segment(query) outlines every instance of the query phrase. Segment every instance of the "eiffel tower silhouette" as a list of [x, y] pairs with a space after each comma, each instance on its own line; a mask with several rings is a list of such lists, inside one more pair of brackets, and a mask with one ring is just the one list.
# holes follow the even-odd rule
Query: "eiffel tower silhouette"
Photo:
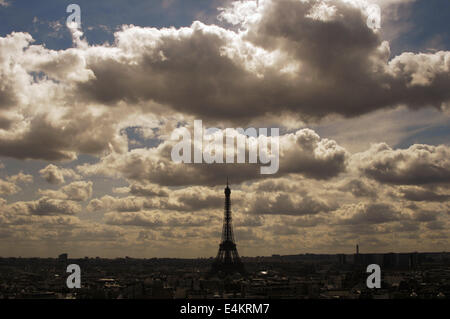
[[233, 231], [232, 227], [231, 204], [230, 195], [231, 197], [231, 191], [228, 182], [228, 177], [227, 180], [227, 185], [224, 191], [225, 195], [224, 220], [223, 224], [222, 237], [218, 253], [212, 266], [211, 273], [217, 273], [221, 272], [224, 274], [232, 274], [237, 272], [242, 274], [246, 273], [245, 272], [244, 266], [239, 256], [234, 239]]

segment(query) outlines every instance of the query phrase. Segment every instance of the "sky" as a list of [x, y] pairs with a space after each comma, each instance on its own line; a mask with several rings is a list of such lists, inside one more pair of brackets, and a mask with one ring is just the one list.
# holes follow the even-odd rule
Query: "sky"
[[[358, 243], [362, 252], [448, 251], [450, 247], [450, 33], [450, 1], [444, 0], [276, 0], [242, 1], [220, 0], [42, 1], [0, 0], [0, 219], [0, 256], [54, 257], [65, 251], [74, 257], [213, 257], [217, 253], [222, 227], [225, 182], [230, 178], [234, 231], [240, 256], [312, 253], [352, 253]], [[236, 128], [279, 128], [279, 170], [274, 175], [260, 175], [260, 164], [190, 164], [173, 162], [170, 154], [177, 142], [171, 134], [193, 130], [194, 120], [202, 120], [204, 127], [229, 128], [238, 135]], [[81, 7], [81, 26], [66, 25], [68, 4], [75, 3]], [[380, 6], [380, 27], [368, 23], [372, 4]]]

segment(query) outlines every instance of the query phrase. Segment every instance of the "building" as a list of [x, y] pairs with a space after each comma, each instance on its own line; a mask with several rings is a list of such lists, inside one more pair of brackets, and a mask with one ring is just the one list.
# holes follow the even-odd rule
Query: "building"
[[216, 258], [212, 265], [211, 272], [215, 274], [222, 274], [227, 275], [237, 273], [245, 274], [244, 266], [239, 256], [234, 239], [232, 225], [231, 202], [231, 191], [227, 180], [227, 185], [224, 191], [225, 195], [225, 199], [224, 220], [223, 225], [222, 238], [221, 242], [219, 246], [219, 250]]

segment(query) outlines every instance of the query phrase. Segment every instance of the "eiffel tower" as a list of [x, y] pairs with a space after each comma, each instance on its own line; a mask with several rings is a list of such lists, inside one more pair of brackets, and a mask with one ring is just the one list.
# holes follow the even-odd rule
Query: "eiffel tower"
[[231, 203], [230, 199], [231, 191], [228, 184], [228, 178], [227, 181], [227, 185], [224, 191], [225, 196], [224, 220], [222, 234], [222, 239], [217, 256], [212, 266], [211, 273], [217, 273], [221, 272], [224, 274], [233, 274], [237, 272], [244, 274], [245, 272], [244, 266], [239, 256], [234, 239], [232, 227], [231, 207]]

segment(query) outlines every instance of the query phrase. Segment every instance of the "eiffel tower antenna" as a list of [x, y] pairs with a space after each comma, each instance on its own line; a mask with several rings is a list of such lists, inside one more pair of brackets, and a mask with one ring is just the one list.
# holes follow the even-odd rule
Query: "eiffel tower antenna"
[[215, 273], [221, 272], [225, 274], [232, 274], [238, 272], [244, 275], [245, 271], [244, 266], [239, 256], [234, 239], [233, 231], [232, 227], [231, 204], [231, 191], [229, 187], [229, 182], [227, 176], [227, 185], [224, 191], [225, 195], [224, 219], [221, 242], [217, 256], [212, 266], [212, 272]]

